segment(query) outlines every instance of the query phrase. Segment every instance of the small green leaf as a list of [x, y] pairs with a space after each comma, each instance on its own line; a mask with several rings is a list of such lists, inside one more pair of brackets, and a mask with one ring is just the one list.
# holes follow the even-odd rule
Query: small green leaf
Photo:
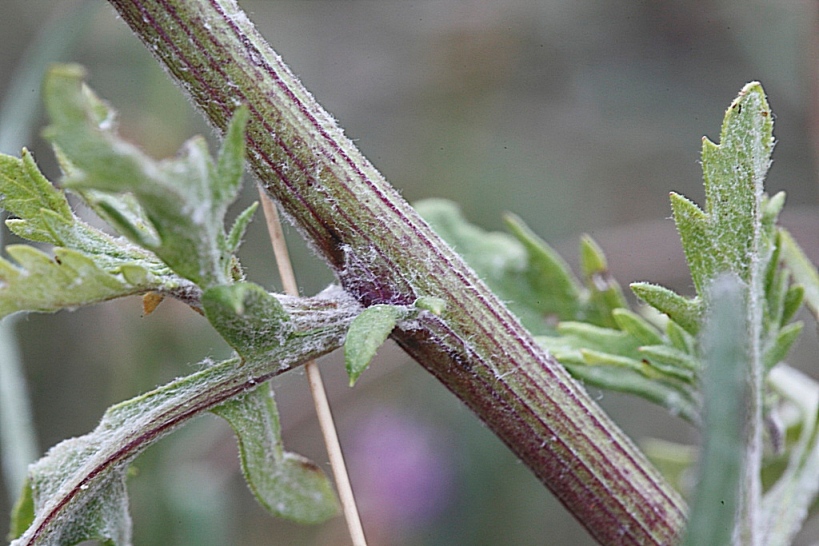
[[345, 365], [350, 381], [352, 387], [359, 377], [369, 365], [377, 350], [386, 340], [400, 319], [407, 314], [406, 308], [390, 305], [373, 305], [365, 310], [357, 317], [353, 321], [348, 331], [344, 346]]
[[700, 419], [698, 406], [692, 395], [675, 386], [662, 381], [648, 378], [641, 373], [627, 368], [579, 365], [560, 360], [562, 364], [569, 370], [573, 377], [590, 386], [636, 395], [667, 409], [672, 415], [676, 415], [696, 425]]
[[558, 327], [558, 332], [561, 336], [570, 340], [577, 348], [587, 348], [613, 354], [634, 356], [640, 342], [627, 333], [617, 329], [602, 327], [582, 322], [563, 322]]
[[639, 352], [643, 355], [650, 365], [665, 374], [690, 383], [695, 383], [697, 378], [697, 373], [700, 369], [699, 362], [690, 355], [667, 345], [648, 345], [639, 348]]
[[698, 298], [691, 299], [683, 297], [664, 287], [649, 283], [640, 282], [629, 285], [633, 292], [642, 300], [667, 316], [691, 335], [696, 335], [699, 329], [700, 319], [702, 311], [702, 304]]
[[798, 244], [786, 230], [780, 228], [783, 260], [793, 276], [796, 282], [803, 287], [803, 290], [805, 302], [815, 317], [819, 318], [819, 273], [815, 267]]
[[290, 317], [276, 298], [254, 283], [238, 282], [231, 285], [216, 286], [205, 290], [201, 300], [206, 316], [213, 326], [242, 358], [255, 358], [268, 353], [280, 346], [291, 332]]
[[766, 372], [770, 370], [779, 363], [783, 361], [802, 332], [803, 326], [803, 322], [795, 322], [781, 328], [772, 343], [765, 349], [763, 357], [763, 364]]
[[216, 175], [213, 179], [212, 192], [214, 202], [231, 204], [236, 198], [241, 187], [241, 180], [244, 169], [245, 144], [244, 133], [249, 117], [249, 111], [247, 105], [242, 105], [234, 113], [226, 130], [222, 146], [217, 159], [216, 170]]
[[243, 238], [247, 228], [258, 206], [259, 202], [254, 202], [241, 213], [236, 219], [227, 237], [227, 250], [232, 253], [236, 252], [241, 244]]
[[789, 322], [796, 314], [800, 309], [804, 299], [805, 291], [803, 286], [797, 284], [790, 287], [786, 293], [782, 311], [781, 326], [783, 326]]
[[696, 339], [688, 332], [672, 320], [668, 320], [666, 324], [666, 335], [672, 347], [687, 354], [696, 354]]
[[636, 359], [588, 349], [581, 349], [581, 354], [585, 363], [590, 366], [602, 366], [619, 367], [633, 370], [649, 378], [655, 379], [660, 376], [644, 362]]
[[712, 246], [709, 232], [708, 217], [696, 204], [681, 195], [671, 192], [670, 199], [674, 220], [679, 234], [694, 285], [698, 294], [702, 294], [708, 281], [717, 267], [715, 261], [715, 250]]
[[339, 505], [329, 480], [322, 470], [313, 463], [298, 455], [284, 451], [282, 443], [279, 416], [270, 388], [264, 385], [213, 409], [214, 413], [226, 419], [236, 434], [239, 444], [242, 467], [247, 484], [260, 504], [273, 515], [301, 523], [320, 523], [337, 514]]

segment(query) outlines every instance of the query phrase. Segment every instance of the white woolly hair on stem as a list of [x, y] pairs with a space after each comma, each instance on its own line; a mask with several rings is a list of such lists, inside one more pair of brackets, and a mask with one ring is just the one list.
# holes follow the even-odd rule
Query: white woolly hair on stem
[[[319, 369], [315, 361], [311, 360], [304, 364], [308, 381], [323, 438], [327, 449], [329, 459], [348, 529], [354, 546], [367, 546], [366, 540], [342, 452], [334, 421]], [[260, 186], [259, 193], [272, 246], [284, 291], [288, 295], [297, 296], [299, 292], [276, 206]]]

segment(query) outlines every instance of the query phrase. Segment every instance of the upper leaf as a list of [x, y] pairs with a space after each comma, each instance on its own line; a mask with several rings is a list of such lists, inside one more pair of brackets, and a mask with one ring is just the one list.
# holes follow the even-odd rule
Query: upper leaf
[[[204, 138], [198, 137], [186, 142], [177, 157], [162, 161], [155, 161], [117, 135], [115, 113], [82, 84], [83, 70], [75, 66], [58, 66], [49, 73], [45, 86], [45, 97], [52, 123], [43, 134], [59, 148], [64, 157], [65, 185], [81, 192], [120, 232], [157, 255], [177, 273], [204, 288], [231, 281], [232, 252], [240, 233], [228, 238], [224, 229], [224, 218], [228, 207], [235, 199], [240, 186], [244, 152], [243, 132], [248, 116], [246, 108], [238, 108], [226, 134], [222, 149], [216, 162], [209, 156]], [[117, 203], [106, 200], [96, 192], [115, 194], [132, 193], [136, 198], [142, 211], [128, 213]]]
[[[753, 82], [746, 85], [727, 110], [723, 121], [719, 146], [704, 137], [702, 151], [702, 160], [706, 198], [705, 212], [700, 211], [694, 204], [675, 194], [671, 195], [674, 215], [695, 286], [702, 296], [708, 283], [721, 273], [733, 272], [746, 282], [750, 280], [751, 255], [766, 262], [772, 246], [772, 241], [759, 241], [760, 222], [762, 215], [760, 208], [764, 179], [771, 162], [770, 158], [774, 142], [772, 117], [763, 89], [759, 83]], [[767, 248], [754, 248], [760, 242]], [[770, 224], [775, 217], [775, 213], [769, 215]]]

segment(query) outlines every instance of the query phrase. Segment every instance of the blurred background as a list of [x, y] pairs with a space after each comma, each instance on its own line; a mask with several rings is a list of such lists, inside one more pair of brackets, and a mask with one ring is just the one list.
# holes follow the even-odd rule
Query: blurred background
[[[671, 219], [667, 193], [673, 190], [703, 203], [699, 154], [703, 134], [716, 141], [724, 111], [746, 81], [762, 81], [776, 117], [774, 164], [767, 183], [769, 192], [788, 191], [784, 222], [813, 257], [817, 259], [817, 146], [819, 142], [817, 4], [809, 0], [654, 2], [631, 0], [241, 0], [241, 4], [297, 75], [408, 201], [440, 196], [459, 202], [469, 220], [487, 229], [502, 229], [501, 213], [513, 210], [573, 263], [579, 233], [588, 232], [600, 242], [621, 285], [644, 279], [692, 292]], [[354, 389], [349, 389], [338, 354], [321, 362], [371, 546], [593, 544], [582, 529], [516, 459], [450, 393], [390, 344]], [[143, 318], [138, 297], [69, 312], [21, 317], [14, 324], [33, 410], [38, 455], [61, 439], [89, 432], [108, 406], [193, 371], [204, 357], [221, 358], [230, 352], [203, 318], [174, 301]], [[0, 97], [5, 97], [3, 152], [17, 155], [22, 144], [31, 149], [51, 180], [60, 178], [50, 151], [38, 135], [44, 120], [36, 96], [39, 76], [36, 59], [75, 61], [89, 67], [91, 85], [121, 112], [121, 132], [156, 157], [170, 156], [190, 135], [213, 133], [104, 1], [5, 0], [0, 18]], [[136, 544], [211, 545], [237, 544], [342, 545], [348, 542], [341, 518], [312, 528], [272, 519], [255, 502], [243, 482], [231, 432], [223, 421], [206, 415], [161, 442], [138, 459], [129, 483]], [[275, 380], [287, 447], [327, 466], [304, 375], [297, 371]], [[694, 443], [693, 429], [639, 400], [592, 389], [592, 393], [637, 442], [649, 437]], [[240, 254], [249, 278], [275, 291], [280, 286], [259, 214]], [[333, 279], [289, 228], [297, 275], [304, 294], [316, 293]], [[817, 378], [815, 327], [809, 324], [791, 361]], [[0, 536], [7, 533], [8, 479], [0, 478]], [[819, 543], [819, 524], [807, 525], [797, 544]], [[235, 211], [256, 198], [251, 178], [246, 176], [245, 192]]]

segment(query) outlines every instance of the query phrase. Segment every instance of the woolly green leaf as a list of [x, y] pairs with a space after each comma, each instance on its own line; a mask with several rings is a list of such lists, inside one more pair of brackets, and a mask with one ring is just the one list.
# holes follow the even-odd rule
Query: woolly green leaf
[[237, 217], [227, 237], [227, 250], [232, 253], [236, 252], [241, 244], [244, 235], [253, 215], [258, 207], [258, 202], [254, 202]]
[[702, 294], [706, 284], [717, 267], [715, 263], [715, 250], [711, 245], [707, 215], [696, 205], [681, 195], [671, 192], [670, 197], [672, 210], [675, 223], [680, 236], [682, 245], [697, 294]]
[[[217, 164], [209, 157], [204, 139], [198, 137], [187, 141], [176, 158], [157, 162], [148, 157], [134, 146], [120, 139], [116, 133], [115, 113], [82, 84], [83, 71], [75, 66], [59, 66], [50, 71], [45, 84], [45, 97], [52, 123], [44, 133], [59, 149], [73, 168], [66, 172], [65, 185], [81, 192], [92, 205], [105, 211], [108, 220], [122, 233], [153, 252], [177, 273], [203, 287], [229, 283], [232, 258], [231, 246], [224, 231], [224, 218], [227, 208], [235, 198], [240, 182], [244, 148], [242, 135], [247, 118], [246, 109], [240, 108], [231, 122]], [[139, 224], [130, 216], [89, 190], [117, 195], [129, 192], [138, 200], [142, 213], [136, 214]], [[144, 236], [146, 220], [159, 240]]]
[[201, 300], [206, 316], [213, 326], [242, 358], [256, 358], [271, 352], [280, 346], [291, 332], [290, 317], [276, 298], [254, 283], [239, 282], [234, 284], [213, 287], [204, 291]]
[[406, 308], [390, 305], [373, 305], [365, 310], [353, 320], [347, 335], [344, 345], [345, 366], [350, 380], [350, 385], [353, 386], [359, 377], [369, 365], [377, 350], [386, 340], [400, 319], [407, 315]]
[[633, 292], [641, 299], [659, 311], [665, 314], [673, 321], [691, 335], [696, 335], [699, 329], [702, 306], [701, 301], [697, 298], [692, 299], [683, 297], [668, 289], [661, 286], [643, 282], [630, 284]]
[[282, 444], [279, 418], [272, 392], [265, 385], [213, 409], [214, 413], [226, 419], [237, 435], [243, 472], [249, 487], [261, 505], [272, 514], [301, 523], [319, 523], [337, 514], [338, 504], [334, 491], [325, 473], [313, 463], [298, 455], [285, 451]]
[[773, 145], [772, 118], [761, 84], [754, 82], [745, 86], [725, 113], [718, 146], [704, 137], [702, 151], [702, 160], [706, 198], [705, 212], [701, 211], [692, 202], [672, 193], [672, 209], [695, 286], [699, 294], [703, 293], [704, 286], [719, 274], [725, 272], [734, 272], [747, 283], [751, 276], [751, 254], [755, 255], [759, 264], [766, 264], [773, 246], [771, 239], [773, 222], [783, 202], [783, 197], [779, 195], [763, 204], [762, 199], [763, 180], [771, 162], [770, 157]]

